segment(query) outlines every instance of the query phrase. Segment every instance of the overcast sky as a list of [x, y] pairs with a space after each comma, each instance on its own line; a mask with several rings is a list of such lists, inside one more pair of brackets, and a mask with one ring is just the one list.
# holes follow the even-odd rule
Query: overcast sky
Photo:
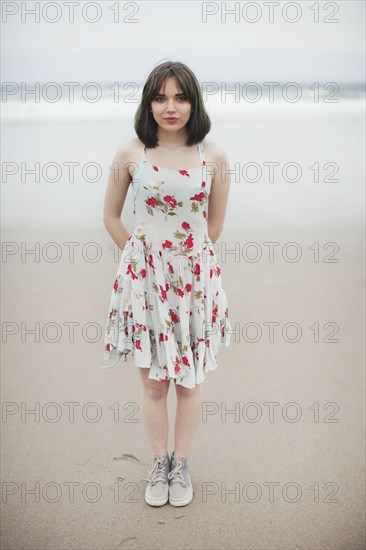
[[[7, 22], [2, 24], [2, 81], [30, 82], [67, 81], [87, 82], [134, 81], [143, 82], [153, 67], [166, 57], [189, 64], [200, 81], [219, 79], [229, 81], [315, 81], [359, 82], [365, 80], [364, 65], [364, 44], [365, 1], [320, 2], [320, 23], [314, 23], [314, 12], [309, 8], [317, 2], [298, 1], [302, 14], [297, 24], [284, 21], [281, 11], [286, 1], [275, 10], [275, 22], [269, 23], [269, 8], [262, 2], [255, 2], [247, 17], [251, 19], [262, 12], [258, 23], [249, 23], [243, 18], [237, 23], [229, 15], [227, 22], [222, 22], [220, 13], [208, 17], [206, 23], [202, 21], [202, 2], [131, 2], [128, 10], [122, 8], [127, 4], [121, 2], [120, 23], [114, 23], [111, 7], [117, 2], [100, 1], [101, 19], [96, 24], [85, 22], [81, 16], [81, 7], [88, 3], [80, 1], [80, 6], [75, 8], [75, 23], [68, 22], [69, 13], [63, 2], [58, 2], [60, 22], [48, 23], [42, 18], [38, 24], [30, 14], [22, 23], [20, 12], [8, 16]], [[33, 10], [35, 2], [1, 2], [3, 11], [25, 6]], [[327, 17], [340, 19], [338, 23], [326, 23], [322, 20]], [[220, 10], [221, 1], [210, 5]], [[56, 11], [50, 8], [49, 17], [54, 18]], [[226, 2], [227, 8], [233, 8], [235, 2]], [[89, 15], [92, 19], [96, 12], [90, 7]], [[294, 10], [287, 12], [291, 19], [295, 14]], [[339, 13], [331, 13], [338, 4]], [[239, 2], [241, 8], [249, 2]], [[41, 6], [48, 4], [40, 1]]]

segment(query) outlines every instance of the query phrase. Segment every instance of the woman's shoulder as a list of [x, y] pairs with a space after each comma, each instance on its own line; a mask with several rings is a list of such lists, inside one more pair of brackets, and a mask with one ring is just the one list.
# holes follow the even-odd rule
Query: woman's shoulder
[[136, 137], [136, 138], [127, 139], [122, 141], [118, 144], [116, 155], [121, 163], [128, 164], [128, 169], [131, 175], [133, 174], [134, 170], [134, 165], [138, 165], [144, 144]]
[[133, 157], [135, 156], [137, 152], [141, 152], [144, 145], [137, 137], [135, 138], [127, 139], [120, 142], [118, 146], [118, 150], [119, 154], [126, 158], [130, 161], [133, 161]]
[[205, 157], [207, 161], [215, 163], [219, 163], [225, 161], [227, 158], [227, 153], [225, 147], [221, 143], [205, 138], [202, 142], [202, 146]]

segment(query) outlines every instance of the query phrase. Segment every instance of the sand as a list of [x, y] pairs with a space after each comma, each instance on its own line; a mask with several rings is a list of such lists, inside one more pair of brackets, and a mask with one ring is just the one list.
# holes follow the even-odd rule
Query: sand
[[[96, 368], [104, 362], [102, 337], [109, 301], [110, 289], [117, 267], [109, 248], [112, 243], [103, 226], [95, 229], [20, 227], [3, 231], [3, 242], [26, 243], [30, 250], [38, 242], [46, 255], [45, 243], [57, 242], [62, 256], [57, 262], [16, 254], [3, 263], [2, 472], [2, 549], [99, 549], [120, 548], [143, 549], [364, 549], [364, 295], [363, 226], [343, 224], [305, 227], [275, 227], [223, 233], [218, 242], [230, 247], [256, 241], [264, 255], [256, 264], [218, 252], [234, 330], [231, 347], [220, 350], [217, 369], [205, 378], [202, 419], [188, 457], [195, 498], [189, 506], [152, 508], [144, 502], [147, 473], [152, 454], [139, 410], [140, 378], [131, 356], [110, 370]], [[269, 262], [263, 242], [281, 243], [297, 242], [302, 251], [302, 258], [294, 264], [276, 254], [274, 263]], [[169, 397], [170, 434], [168, 451], [172, 453], [176, 395], [171, 383]], [[324, 263], [323, 243], [337, 242], [336, 263]], [[97, 261], [86, 261], [85, 243], [96, 242], [103, 257]], [[67, 258], [67, 242], [78, 242], [73, 263]], [[320, 244], [320, 262], [313, 261], [312, 243]], [[272, 342], [267, 323], [277, 323]]]

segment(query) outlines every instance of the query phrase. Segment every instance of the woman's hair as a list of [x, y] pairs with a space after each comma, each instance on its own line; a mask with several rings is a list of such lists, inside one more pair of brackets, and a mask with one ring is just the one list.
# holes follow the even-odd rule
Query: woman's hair
[[158, 145], [157, 132], [158, 126], [152, 114], [149, 110], [151, 102], [158, 94], [162, 85], [169, 76], [176, 78], [177, 84], [190, 102], [192, 110], [190, 117], [185, 127], [187, 130], [187, 136], [186, 145], [190, 146], [202, 141], [211, 129], [211, 121], [205, 109], [201, 91], [198, 80], [194, 74], [184, 63], [168, 61], [160, 64], [151, 71], [143, 88], [141, 100], [134, 118], [134, 128], [139, 139], [149, 148], [153, 148]]

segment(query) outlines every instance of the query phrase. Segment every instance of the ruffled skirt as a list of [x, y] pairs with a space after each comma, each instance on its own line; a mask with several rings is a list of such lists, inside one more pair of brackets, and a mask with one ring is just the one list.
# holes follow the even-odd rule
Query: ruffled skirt
[[191, 389], [205, 380], [205, 373], [217, 367], [216, 356], [220, 348], [229, 346], [231, 328], [227, 300], [221, 278], [221, 271], [212, 243], [202, 247], [202, 251], [191, 255], [175, 254], [157, 245], [141, 240], [133, 233], [124, 247], [112, 290], [106, 326], [104, 359], [114, 362], [99, 368], [108, 368], [114, 366], [122, 356], [132, 352], [137, 367], [149, 368], [149, 378], [159, 381], [175, 379], [177, 384]]

